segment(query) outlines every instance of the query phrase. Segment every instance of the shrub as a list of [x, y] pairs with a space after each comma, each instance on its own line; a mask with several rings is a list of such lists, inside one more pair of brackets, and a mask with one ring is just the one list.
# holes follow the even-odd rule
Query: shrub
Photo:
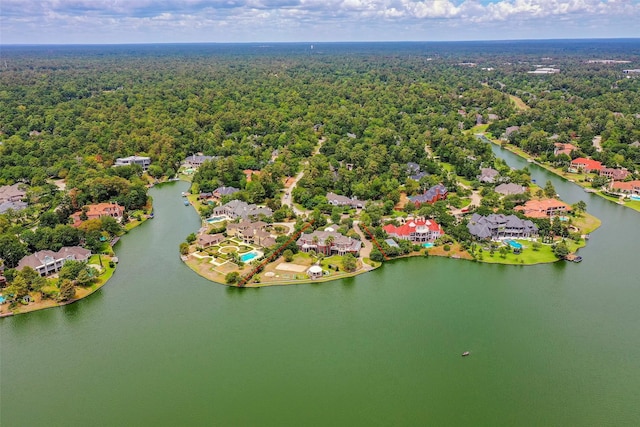
[[451, 250], [451, 248], [449, 244], [445, 244], [443, 248], [445, 252], [446, 250], [447, 252]]

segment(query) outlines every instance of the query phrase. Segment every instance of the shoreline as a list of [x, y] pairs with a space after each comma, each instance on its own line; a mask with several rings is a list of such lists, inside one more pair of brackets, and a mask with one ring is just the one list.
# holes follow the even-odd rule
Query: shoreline
[[[518, 147], [508, 143], [503, 145], [502, 143], [494, 139], [490, 138], [483, 132], [476, 133], [491, 143], [516, 155], [538, 166], [559, 177], [573, 183], [582, 188], [585, 192], [590, 193], [609, 201], [630, 209], [640, 212], [640, 202], [629, 202], [622, 200], [620, 196], [617, 198], [603, 194], [601, 190], [586, 186], [580, 181], [569, 176], [568, 174], [561, 170], [539, 161]], [[572, 174], [577, 177], [584, 174]]]
[[[13, 310], [7, 306], [6, 311], [0, 311], [0, 318], [12, 317], [12, 316], [31, 313], [33, 312], [61, 307], [77, 302], [86, 298], [93, 294], [107, 284], [117, 269], [117, 263], [113, 268], [105, 268], [103, 275], [105, 275], [104, 281], [85, 288], [77, 287], [76, 294], [82, 295], [67, 301], [60, 302], [53, 300], [40, 298], [38, 302], [32, 302], [25, 305], [18, 303]], [[149, 214], [146, 214], [141, 221], [136, 221], [133, 226], [124, 229], [124, 233], [118, 237], [125, 235], [150, 219]], [[102, 254], [100, 255], [107, 257], [110, 259], [103, 261], [107, 263], [117, 258], [113, 249], [115, 245], [109, 244], [110, 255]], [[150, 212], [154, 209], [152, 206]], [[119, 238], [115, 243], [119, 242]], [[98, 254], [91, 254], [93, 256]]]

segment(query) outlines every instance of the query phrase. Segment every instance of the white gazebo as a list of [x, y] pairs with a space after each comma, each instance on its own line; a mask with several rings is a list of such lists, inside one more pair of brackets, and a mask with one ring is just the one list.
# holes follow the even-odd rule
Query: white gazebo
[[312, 279], [314, 279], [319, 278], [323, 276], [323, 272], [322, 268], [318, 265], [312, 265], [307, 271], [308, 276]]

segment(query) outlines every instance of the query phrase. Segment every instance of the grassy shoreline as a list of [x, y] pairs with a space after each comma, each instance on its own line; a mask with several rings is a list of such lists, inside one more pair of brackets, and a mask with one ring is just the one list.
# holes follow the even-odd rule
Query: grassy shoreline
[[640, 212], [640, 201], [635, 201], [612, 197], [602, 193], [602, 191], [593, 188], [587, 185], [584, 180], [584, 174], [577, 174], [563, 171], [559, 169], [538, 161], [533, 157], [518, 147], [511, 144], [504, 144], [501, 142], [491, 138], [482, 132], [483, 136], [492, 143], [501, 147], [522, 158], [533, 161], [538, 166], [556, 175], [581, 187], [587, 192], [594, 194], [602, 198], [607, 200]]
[[[16, 315], [29, 313], [42, 310], [65, 306], [81, 300], [91, 295], [103, 287], [115, 273], [116, 266], [110, 268], [109, 263], [113, 258], [117, 258], [111, 245], [108, 246], [108, 254], [93, 254], [89, 260], [88, 264], [99, 264], [101, 259], [104, 271], [98, 276], [97, 281], [90, 286], [86, 287], [76, 287], [76, 293], [73, 299], [66, 301], [58, 301], [51, 299], [43, 299], [39, 292], [28, 293], [34, 301], [25, 305], [19, 303], [12, 308], [7, 307], [0, 307], [0, 318], [9, 317]], [[145, 222], [149, 219], [148, 215], [143, 215], [140, 221], [134, 220], [134, 225], [130, 227], [125, 227], [123, 235]]]

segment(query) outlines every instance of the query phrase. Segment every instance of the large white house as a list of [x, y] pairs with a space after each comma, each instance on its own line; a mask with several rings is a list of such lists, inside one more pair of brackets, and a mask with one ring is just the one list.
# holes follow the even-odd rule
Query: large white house
[[37, 271], [42, 277], [59, 271], [66, 262], [71, 260], [80, 261], [87, 261], [91, 255], [91, 251], [87, 249], [77, 246], [71, 247], [63, 247], [57, 252], [47, 250], [39, 251], [25, 257], [20, 260], [16, 269], [21, 270], [25, 267], [30, 267]]

